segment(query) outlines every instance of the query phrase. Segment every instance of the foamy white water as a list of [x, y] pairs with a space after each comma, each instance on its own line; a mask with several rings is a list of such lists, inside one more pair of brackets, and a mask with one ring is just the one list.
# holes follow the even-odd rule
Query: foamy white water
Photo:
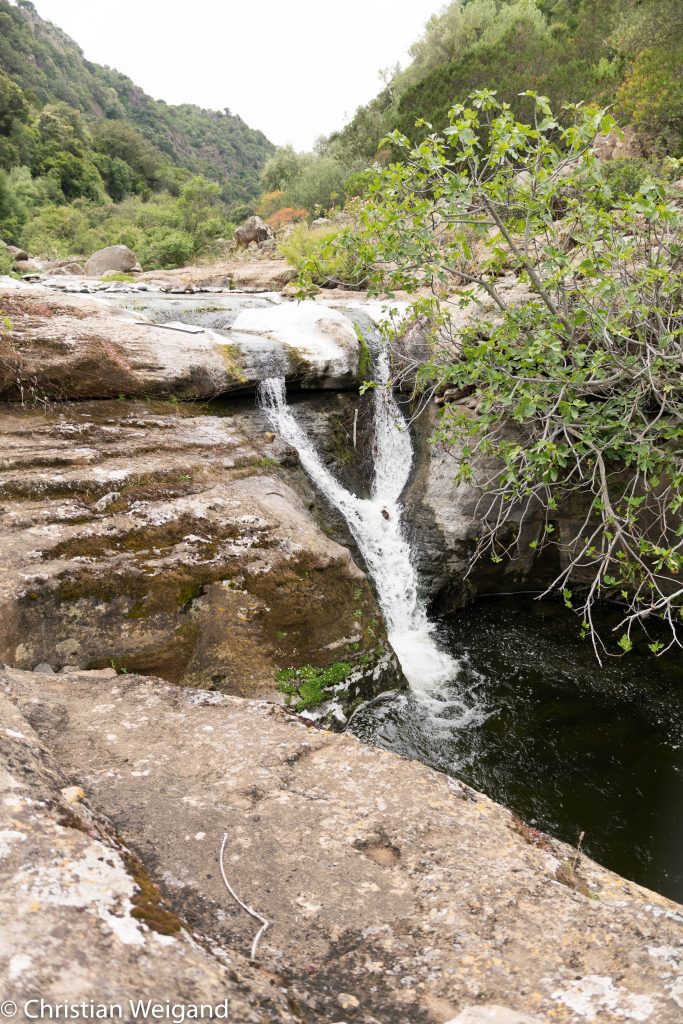
[[384, 351], [377, 359], [376, 374], [379, 383], [373, 392], [375, 405], [374, 480], [371, 499], [361, 499], [342, 486], [324, 464], [311, 440], [287, 405], [285, 383], [281, 377], [264, 380], [259, 387], [259, 401], [276, 432], [297, 450], [302, 466], [318, 488], [344, 517], [367, 565], [387, 626], [388, 637], [413, 693], [424, 702], [433, 704], [435, 713], [452, 706], [444, 692], [445, 686], [457, 676], [458, 663], [439, 646], [434, 635], [435, 628], [428, 618], [424, 604], [419, 598], [417, 577], [411, 558], [411, 552], [402, 530], [400, 497], [409, 476], [413, 454], [409, 430], [394, 397], [389, 380], [389, 359]]

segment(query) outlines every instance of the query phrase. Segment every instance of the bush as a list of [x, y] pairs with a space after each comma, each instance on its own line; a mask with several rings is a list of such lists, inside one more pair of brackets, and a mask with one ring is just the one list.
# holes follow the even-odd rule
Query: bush
[[344, 184], [344, 196], [348, 200], [364, 196], [368, 192], [371, 185], [376, 178], [376, 172], [370, 169], [355, 172], [348, 177]]
[[227, 211], [227, 215], [230, 221], [236, 224], [240, 224], [256, 213], [255, 203], [237, 202], [228, 206]]
[[622, 195], [631, 196], [635, 195], [646, 180], [654, 175], [654, 169], [648, 161], [642, 158], [634, 157], [618, 157], [605, 163], [603, 170], [604, 177], [615, 197]]
[[260, 196], [256, 209], [257, 214], [264, 219], [266, 219], [284, 207], [284, 193], [281, 189], [265, 193]]
[[86, 208], [81, 205], [73, 204], [66, 206], [51, 205], [41, 208], [30, 221], [22, 233], [22, 244], [34, 254], [51, 258], [62, 258], [77, 254], [87, 253], [99, 245], [88, 246], [90, 223]]
[[8, 251], [4, 247], [0, 245], [0, 275], [4, 276], [9, 275], [12, 270], [14, 263], [14, 259]]
[[302, 279], [322, 285], [335, 285], [360, 286], [366, 278], [367, 269], [363, 261], [354, 254], [352, 247], [346, 246], [342, 248], [336, 244], [342, 233], [339, 229], [332, 227], [309, 227], [302, 224], [295, 228], [291, 235], [279, 243], [279, 252], [297, 271]]
[[145, 269], [169, 269], [185, 265], [190, 261], [195, 251], [194, 239], [186, 232], [180, 229], [169, 230], [157, 229], [146, 238], [138, 255], [142, 264]]
[[[613, 203], [604, 167], [591, 152], [596, 136], [614, 129], [614, 121], [603, 111], [572, 107], [569, 127], [562, 130], [546, 99], [527, 92], [535, 107], [534, 124], [523, 124], [486, 89], [450, 109], [446, 130], [432, 133], [418, 147], [397, 131], [390, 138], [403, 159], [383, 171], [352, 235], [340, 240], [360, 262], [376, 266], [371, 282], [375, 289], [425, 289], [425, 297], [416, 301], [412, 317], [426, 330], [432, 353], [420, 370], [417, 382], [430, 393], [437, 389], [471, 399], [477, 412], [447, 402], [435, 438], [457, 453], [455, 480], [479, 486], [481, 528], [474, 555], [496, 561], [546, 551], [561, 567], [551, 586], [580, 617], [582, 634], [591, 638], [598, 659], [615, 651], [593, 625], [594, 604], [604, 598], [623, 605], [617, 646], [625, 653], [633, 646], [632, 634], [653, 616], [666, 620], [669, 642], [649, 637], [653, 654], [680, 647], [683, 610], [683, 481], [681, 351], [683, 332], [683, 213], [667, 182], [647, 178], [635, 194]], [[528, 288], [528, 298], [513, 303], [498, 279], [511, 270]], [[570, 507], [576, 526], [557, 536], [558, 510]], [[457, 323], [462, 306], [474, 311], [470, 326]]]
[[332, 156], [312, 157], [298, 177], [292, 180], [285, 188], [285, 200], [287, 206], [305, 208], [312, 213], [318, 210], [327, 211], [339, 204], [343, 197], [345, 181], [348, 175], [348, 169]]
[[22, 227], [27, 217], [27, 210], [12, 182], [11, 176], [0, 169], [0, 238], [7, 242], [14, 243], [18, 240]]
[[285, 207], [277, 211], [267, 218], [267, 224], [275, 230], [278, 230], [286, 226], [308, 218], [308, 211], [305, 209], [298, 209], [289, 207]]
[[327, 697], [326, 690], [345, 682], [353, 670], [353, 666], [345, 662], [337, 662], [325, 668], [321, 668], [308, 665], [297, 668], [283, 670], [277, 673], [277, 689], [286, 695], [288, 705], [292, 704], [297, 712], [313, 709], [321, 705]]

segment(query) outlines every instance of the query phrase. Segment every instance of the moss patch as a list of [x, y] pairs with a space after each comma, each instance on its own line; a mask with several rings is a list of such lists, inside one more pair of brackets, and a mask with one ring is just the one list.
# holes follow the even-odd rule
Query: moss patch
[[358, 376], [360, 382], [371, 380], [373, 373], [373, 364], [372, 353], [360, 327], [356, 324], [353, 324], [358, 341], [360, 351], [359, 356]]
[[223, 359], [226, 368], [232, 377], [238, 382], [245, 383], [248, 379], [240, 362], [241, 354], [239, 347], [236, 344], [219, 344], [218, 349]]
[[310, 665], [279, 671], [276, 677], [278, 690], [286, 695], [288, 705], [293, 704], [295, 710], [299, 712], [320, 706], [326, 698], [325, 691], [329, 688], [344, 682], [353, 671], [353, 666], [347, 662], [337, 662], [324, 668], [317, 668]]
[[163, 935], [175, 935], [183, 931], [183, 925], [179, 917], [165, 905], [164, 901], [159, 889], [146, 872], [139, 858], [129, 850], [122, 850], [121, 854], [127, 871], [134, 881], [138, 891], [132, 898], [133, 909], [130, 915], [143, 923], [152, 930]]

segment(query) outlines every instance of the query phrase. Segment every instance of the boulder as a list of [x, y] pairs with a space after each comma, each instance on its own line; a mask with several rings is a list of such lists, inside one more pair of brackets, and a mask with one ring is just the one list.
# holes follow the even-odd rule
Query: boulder
[[29, 260], [29, 255], [27, 251], [19, 247], [12, 245], [6, 245], [5, 248], [13, 258], [17, 261], [24, 261]]
[[30, 259], [15, 260], [14, 269], [17, 273], [30, 274], [40, 273], [44, 268], [44, 264], [39, 260], [28, 258]]
[[84, 267], [81, 263], [74, 261], [65, 263], [49, 271], [51, 276], [85, 276], [86, 272]]
[[230, 273], [231, 287], [237, 290], [249, 292], [256, 292], [279, 291], [297, 277], [296, 272], [293, 267], [281, 260], [271, 260], [256, 262], [244, 262], [235, 264]]
[[258, 216], [252, 216], [234, 231], [234, 236], [235, 240], [239, 246], [247, 248], [252, 242], [257, 243], [268, 240], [273, 237], [272, 229]]
[[604, 161], [627, 157], [642, 157], [644, 153], [643, 146], [635, 128], [631, 126], [627, 126], [619, 131], [613, 130], [605, 136], [599, 136], [593, 146], [593, 153]]
[[91, 255], [85, 266], [86, 275], [93, 277], [100, 277], [109, 272], [117, 272], [128, 273], [141, 270], [136, 257], [132, 251], [125, 245], [113, 245], [100, 250]]

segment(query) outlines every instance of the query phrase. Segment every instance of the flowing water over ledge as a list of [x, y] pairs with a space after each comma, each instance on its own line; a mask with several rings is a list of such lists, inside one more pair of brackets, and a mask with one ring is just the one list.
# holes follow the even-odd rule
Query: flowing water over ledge
[[[585, 830], [584, 850], [602, 863], [637, 882], [683, 902], [683, 658], [679, 655], [663, 660], [639, 652], [599, 669], [589, 644], [578, 639], [576, 619], [560, 605], [521, 597], [480, 601], [438, 630], [426, 614], [403, 525], [400, 500], [413, 458], [410, 436], [389, 385], [374, 390], [374, 477], [369, 498], [361, 498], [341, 485], [325, 465], [297, 409], [289, 408], [283, 380], [269, 379], [261, 386], [261, 404], [274, 429], [298, 450], [304, 468], [318, 490], [345, 519], [373, 579], [391, 639], [412, 689], [408, 694], [394, 694], [357, 712], [350, 727], [357, 736], [457, 776], [517, 812], [526, 822], [573, 844]], [[231, 296], [189, 318], [221, 331], [229, 330], [240, 308], [265, 308], [272, 298]], [[165, 298], [150, 312], [155, 320], [186, 318], [185, 302]], [[375, 373], [380, 384], [387, 384], [390, 370], [380, 351]], [[364, 329], [382, 312], [363, 303]]]
[[560, 605], [517, 596], [479, 601], [463, 612], [444, 630], [444, 638], [461, 663], [460, 674], [446, 689], [472, 711], [468, 725], [461, 714], [453, 725], [435, 721], [412, 696], [399, 695], [359, 711], [350, 727], [357, 736], [454, 775], [518, 813], [529, 824], [573, 844], [585, 829], [585, 852], [622, 875], [683, 902], [683, 659], [656, 660], [646, 650], [598, 668], [589, 644], [577, 636], [577, 620]]
[[401, 495], [412, 459], [410, 436], [389, 385], [389, 364], [381, 352], [376, 360], [374, 479], [370, 500], [360, 499], [343, 487], [322, 463], [316, 448], [287, 404], [283, 380], [264, 381], [260, 400], [275, 430], [298, 450], [302, 464], [316, 486], [344, 516], [374, 581], [391, 640], [411, 690], [372, 703], [352, 718], [351, 729], [357, 736], [461, 778], [518, 813], [528, 823], [572, 844], [585, 832], [583, 849], [599, 862], [642, 884], [683, 902], [683, 693], [680, 655], [657, 660], [646, 650], [598, 667], [590, 643], [579, 638], [577, 620], [561, 605], [520, 597], [477, 602], [440, 632], [428, 618], [402, 525]]

